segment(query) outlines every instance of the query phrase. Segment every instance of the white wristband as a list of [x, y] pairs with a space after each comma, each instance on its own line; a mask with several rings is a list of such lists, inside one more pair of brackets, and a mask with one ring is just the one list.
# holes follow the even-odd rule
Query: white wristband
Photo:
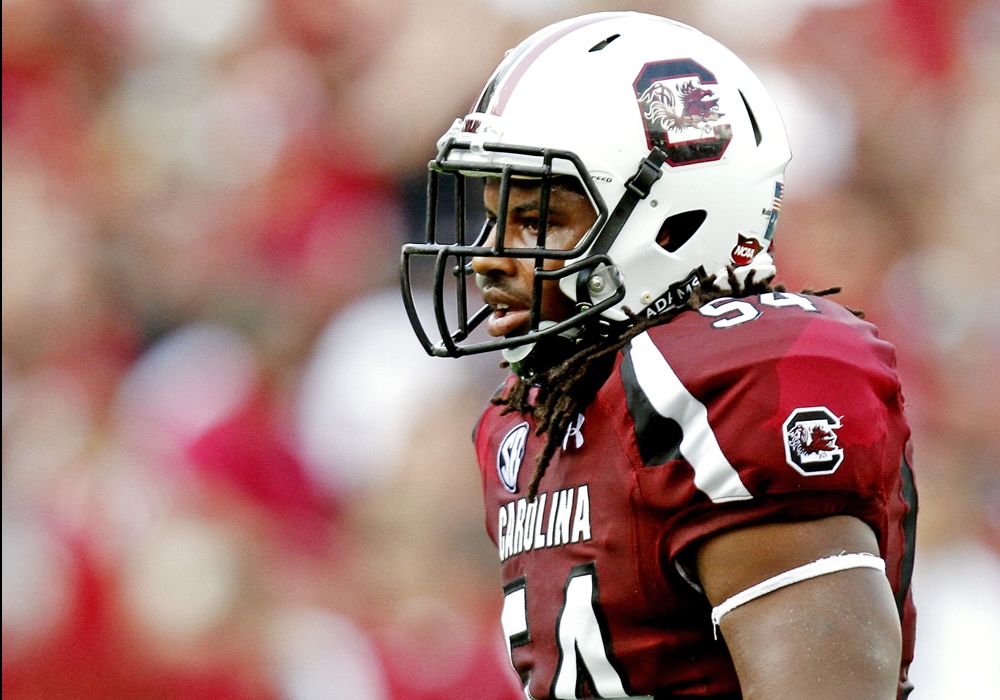
[[712, 609], [711, 617], [713, 625], [713, 633], [716, 637], [719, 624], [723, 616], [739, 606], [786, 586], [823, 575], [853, 568], [870, 568], [885, 572], [885, 563], [882, 558], [868, 553], [845, 553], [820, 559], [784, 572], [761, 582], [727, 599]]

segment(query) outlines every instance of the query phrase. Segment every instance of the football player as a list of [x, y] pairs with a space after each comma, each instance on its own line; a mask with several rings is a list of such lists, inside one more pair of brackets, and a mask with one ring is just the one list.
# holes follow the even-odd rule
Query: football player
[[[698, 30], [663, 18], [637, 13], [597, 13], [560, 22], [539, 31], [506, 54], [471, 111], [444, 135], [430, 168], [428, 242], [403, 247], [402, 292], [416, 333], [430, 355], [453, 357], [500, 349], [513, 372], [480, 418], [474, 434], [484, 489], [487, 527], [501, 561], [504, 601], [501, 620], [513, 665], [529, 698], [619, 697], [817, 699], [897, 698], [908, 695], [915, 615], [909, 592], [917, 511], [909, 437], [893, 350], [861, 316], [816, 293], [793, 293], [774, 283], [772, 244], [790, 151], [779, 113], [760, 81], [737, 56]], [[434, 271], [434, 317], [424, 318], [413, 299], [419, 260], [428, 260]], [[483, 199], [487, 222], [477, 235], [465, 234], [471, 196]], [[474, 279], [486, 304], [469, 306], [467, 294]]]

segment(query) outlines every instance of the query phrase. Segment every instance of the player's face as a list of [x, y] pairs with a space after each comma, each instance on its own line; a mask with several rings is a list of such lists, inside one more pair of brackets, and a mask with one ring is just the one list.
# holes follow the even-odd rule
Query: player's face
[[[487, 321], [487, 330], [493, 337], [522, 335], [530, 330], [530, 314], [535, 263], [534, 258], [475, 257], [471, 266], [480, 279], [484, 301], [495, 309]], [[597, 214], [587, 195], [555, 182], [550, 191], [545, 247], [567, 250], [577, 244], [595, 222]], [[534, 248], [537, 242], [541, 202], [541, 187], [537, 184], [512, 184], [509, 195], [505, 240], [506, 247]], [[557, 281], [545, 281], [541, 306], [541, 320], [559, 321], [568, 317], [573, 309], [572, 302], [559, 291]], [[492, 178], [485, 184], [484, 197], [485, 209], [493, 227], [485, 244], [493, 246], [500, 195], [499, 179]], [[563, 265], [562, 261], [546, 260], [544, 269], [555, 269]]]

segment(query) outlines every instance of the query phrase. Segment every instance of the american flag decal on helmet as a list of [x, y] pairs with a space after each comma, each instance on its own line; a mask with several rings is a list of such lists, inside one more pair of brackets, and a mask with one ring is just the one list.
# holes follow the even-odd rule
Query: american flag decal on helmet
[[783, 196], [784, 184], [780, 181], [775, 182], [775, 190], [768, 224], [764, 236], [764, 240], [771, 241], [774, 231], [780, 211]]

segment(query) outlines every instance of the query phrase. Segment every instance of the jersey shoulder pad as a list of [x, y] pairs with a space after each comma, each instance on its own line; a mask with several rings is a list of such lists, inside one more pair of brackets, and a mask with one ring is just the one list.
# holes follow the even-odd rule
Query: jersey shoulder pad
[[[648, 465], [683, 459], [693, 464], [720, 465], [720, 474], [731, 468], [770, 491], [834, 486], [838, 479], [858, 474], [879, 457], [887, 441], [898, 442], [898, 435], [889, 435], [903, 413], [893, 347], [878, 338], [875, 328], [840, 306], [822, 298], [776, 292], [743, 299], [719, 299], [637, 336], [624, 350], [619, 372], [642, 461]], [[857, 471], [840, 469], [846, 463]]]

